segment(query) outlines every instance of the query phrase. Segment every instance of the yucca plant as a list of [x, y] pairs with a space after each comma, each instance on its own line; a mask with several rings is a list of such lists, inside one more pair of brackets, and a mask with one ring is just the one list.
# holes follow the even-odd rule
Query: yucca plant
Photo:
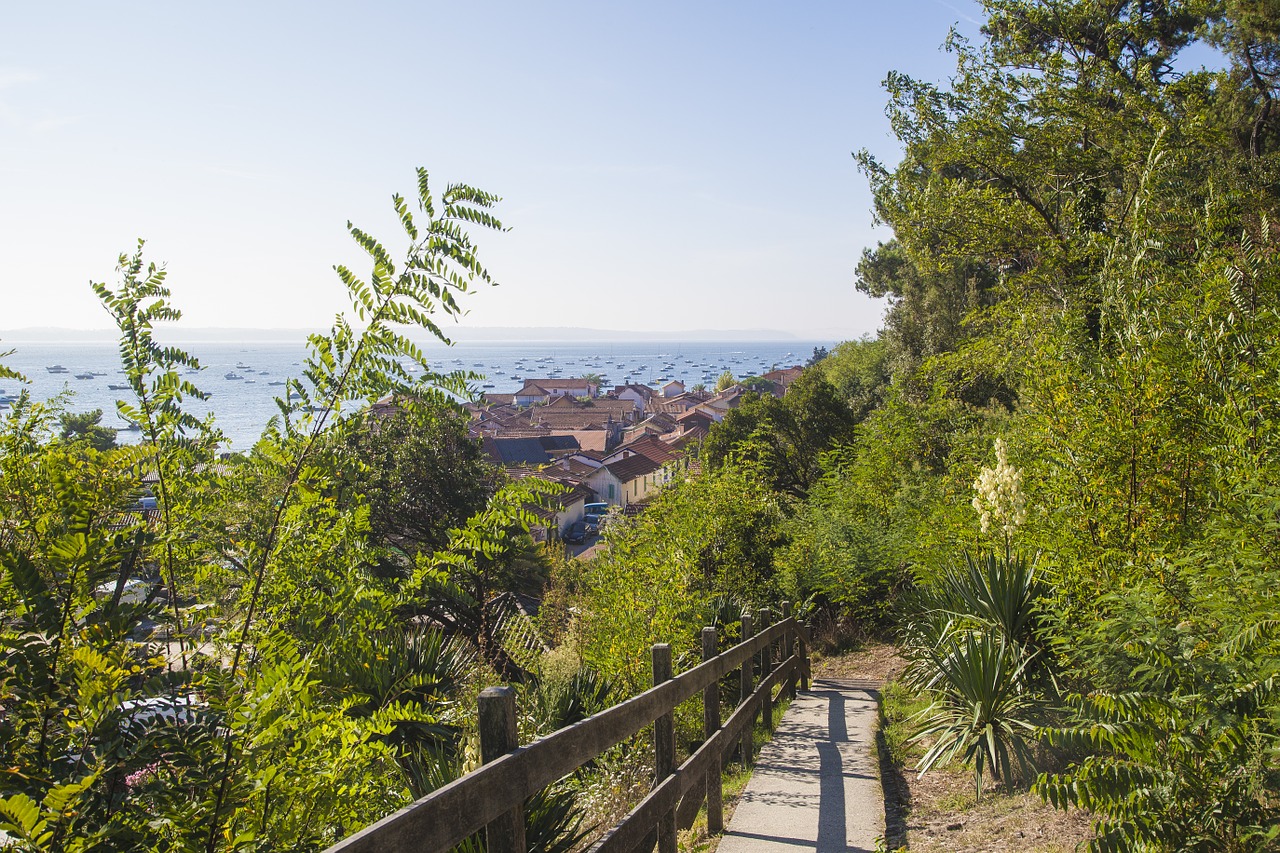
[[905, 681], [932, 696], [934, 702], [919, 715], [924, 728], [912, 740], [934, 740], [918, 767], [921, 773], [956, 759], [973, 765], [978, 793], [987, 770], [1006, 783], [1027, 778], [1037, 717], [1043, 703], [1034, 689], [1034, 673], [1048, 670], [1038, 647], [1037, 603], [1047, 590], [1037, 573], [1035, 561], [1007, 551], [1003, 554], [989, 553], [974, 557], [965, 552], [962, 564], [947, 569], [938, 582], [922, 589], [917, 615], [909, 622], [903, 637], [908, 664]]
[[942, 580], [947, 603], [954, 614], [977, 620], [996, 629], [1009, 643], [1028, 648], [1033, 644], [1036, 625], [1036, 601], [1048, 592], [1048, 588], [1038, 577], [1035, 558], [1028, 559], [1020, 554], [1010, 553], [1000, 556], [991, 551], [975, 558], [966, 551], [963, 555], [963, 566], [947, 568]]
[[929, 686], [937, 698], [921, 714], [924, 727], [912, 740], [933, 739], [933, 743], [917, 766], [921, 773], [957, 758], [974, 766], [976, 792], [980, 796], [984, 774], [989, 767], [995, 777], [1007, 783], [1025, 778], [1031, 763], [1030, 744], [1037, 728], [1030, 720], [1038, 704], [1024, 688], [1023, 675], [1031, 658], [1004, 638], [989, 632], [964, 631], [950, 633], [945, 642], [931, 653], [931, 667], [936, 675]]

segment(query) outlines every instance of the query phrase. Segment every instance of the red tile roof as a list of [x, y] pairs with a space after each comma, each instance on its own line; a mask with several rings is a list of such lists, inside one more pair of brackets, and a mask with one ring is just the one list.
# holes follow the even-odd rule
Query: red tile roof
[[658, 470], [661, 465], [642, 455], [636, 455], [610, 463], [604, 467], [624, 484]]

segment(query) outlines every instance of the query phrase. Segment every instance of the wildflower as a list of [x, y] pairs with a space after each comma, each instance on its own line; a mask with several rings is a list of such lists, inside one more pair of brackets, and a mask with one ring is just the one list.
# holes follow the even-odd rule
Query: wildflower
[[134, 772], [127, 775], [124, 782], [126, 788], [132, 789], [138, 786], [145, 781], [148, 777], [153, 775], [158, 771], [160, 766], [159, 762], [153, 762]]
[[975, 492], [972, 504], [979, 515], [982, 533], [987, 533], [993, 525], [999, 526], [1007, 538], [1011, 537], [1016, 529], [1026, 520], [1025, 498], [1021, 488], [1021, 472], [1008, 463], [1005, 442], [998, 438], [994, 443], [997, 460], [995, 468], [983, 468], [973, 485]]

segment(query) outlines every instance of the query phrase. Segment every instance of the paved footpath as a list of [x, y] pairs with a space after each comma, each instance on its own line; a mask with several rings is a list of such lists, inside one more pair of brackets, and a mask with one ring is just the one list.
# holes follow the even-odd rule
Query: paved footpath
[[809, 849], [823, 853], [855, 853], [875, 850], [876, 839], [885, 833], [884, 807], [875, 740], [877, 696], [867, 682], [817, 680], [808, 693], [799, 693], [788, 709], [771, 741], [762, 748], [752, 776], [718, 847], [718, 853], [795, 853]]

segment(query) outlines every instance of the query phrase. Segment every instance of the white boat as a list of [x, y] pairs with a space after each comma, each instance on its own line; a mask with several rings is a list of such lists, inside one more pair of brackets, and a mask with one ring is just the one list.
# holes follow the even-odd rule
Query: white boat
[[240, 380], [244, 377], [233, 372], [229, 372], [224, 375], [224, 379], [231, 380]]
[[68, 369], [60, 365], [53, 365], [46, 368], [49, 373], [56, 374], [64, 374], [69, 372]]

